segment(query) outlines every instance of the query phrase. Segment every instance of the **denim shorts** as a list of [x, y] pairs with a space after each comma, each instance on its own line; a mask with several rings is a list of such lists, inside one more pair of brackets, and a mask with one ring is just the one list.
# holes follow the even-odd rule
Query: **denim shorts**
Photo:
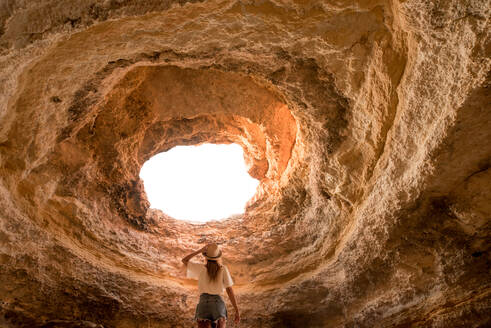
[[228, 318], [227, 311], [225, 303], [220, 295], [217, 295], [204, 293], [200, 295], [199, 303], [196, 308], [194, 320], [203, 319], [209, 320], [215, 322], [222, 317], [226, 319]]

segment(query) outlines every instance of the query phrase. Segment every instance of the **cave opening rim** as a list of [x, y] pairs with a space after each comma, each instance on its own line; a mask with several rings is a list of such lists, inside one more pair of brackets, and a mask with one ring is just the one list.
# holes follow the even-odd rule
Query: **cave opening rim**
[[[145, 115], [142, 119], [148, 120], [143, 130], [141, 142], [124, 145], [120, 149], [136, 146], [133, 150], [138, 154], [135, 161], [125, 159], [118, 150], [118, 155], [123, 161], [114, 176], [121, 177], [124, 193], [123, 198], [115, 200], [114, 204], [120, 216], [138, 229], [149, 229], [160, 221], [175, 220], [181, 223], [196, 223], [189, 220], [179, 220], [170, 216], [164, 211], [147, 206], [148, 202], [139, 172], [144, 162], [159, 152], [167, 151], [177, 146], [187, 146], [200, 144], [203, 139], [210, 143], [237, 143], [252, 157], [254, 170], [250, 175], [260, 181], [253, 201], [248, 204], [242, 214], [213, 221], [242, 220], [247, 221], [273, 206], [270, 195], [283, 188], [290, 179], [285, 173], [295, 168], [302, 154], [298, 152], [300, 133], [299, 118], [296, 114], [296, 106], [292, 106], [285, 94], [269, 81], [263, 77], [238, 71], [226, 71], [209, 66], [181, 65], [160, 62], [158, 63], [138, 62], [127, 65], [124, 70], [117, 72], [104, 95], [104, 100], [96, 105], [106, 109], [100, 113], [114, 112], [137, 105]], [[247, 101], [243, 104], [261, 104], [253, 111], [249, 105], [232, 107], [226, 102], [215, 94], [227, 95], [221, 88], [217, 94], [209, 91], [206, 87], [215, 88], [224, 82], [228, 85], [249, 86], [256, 102]], [[187, 88], [175, 88], [174, 76], [179, 76], [180, 85], [192, 82], [198, 85], [204, 83], [205, 90], [212, 98], [197, 94], [205, 102], [200, 102], [200, 106], [193, 106], [192, 102], [186, 103], [185, 108], [155, 97], [177, 99], [187, 95]], [[219, 110], [211, 110], [201, 105], [211, 103], [210, 99], [229, 105]], [[159, 81], [166, 83], [170, 80], [174, 81], [167, 89], [160, 86]], [[134, 137], [131, 132], [125, 135], [125, 142]], [[100, 123], [93, 126], [113, 126], [104, 123], [105, 116]], [[270, 140], [281, 140], [280, 146], [276, 147]], [[181, 135], [177, 133], [181, 128], [186, 132]], [[192, 108], [204, 108], [193, 112]], [[157, 89], [148, 88], [159, 84]], [[128, 115], [129, 120], [137, 116]], [[128, 90], [127, 86], [137, 86]], [[95, 119], [99, 118], [99, 111]]]

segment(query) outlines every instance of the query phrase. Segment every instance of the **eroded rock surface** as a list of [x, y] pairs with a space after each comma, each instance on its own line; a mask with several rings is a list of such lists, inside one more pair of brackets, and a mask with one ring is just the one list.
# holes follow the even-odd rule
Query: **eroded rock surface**
[[[491, 117], [489, 20], [491, 3], [483, 0], [401, 1], [378, 0], [322, 1], [266, 0], [228, 1], [29, 1], [13, 0], [0, 3], [0, 323], [4, 327], [191, 327], [196, 297], [196, 284], [183, 277], [180, 257], [209, 241], [220, 242], [232, 273], [245, 327], [484, 327], [491, 324], [491, 172]], [[179, 145], [207, 143], [239, 143], [244, 149], [250, 174], [262, 182], [244, 214], [200, 225], [174, 220], [158, 210], [150, 209], [138, 170], [153, 155]]]

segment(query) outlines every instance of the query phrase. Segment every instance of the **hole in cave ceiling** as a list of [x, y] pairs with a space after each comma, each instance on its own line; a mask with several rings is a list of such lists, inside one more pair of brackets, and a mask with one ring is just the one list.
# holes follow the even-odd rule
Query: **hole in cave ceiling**
[[244, 159], [242, 147], [236, 144], [205, 144], [198, 146], [178, 146], [154, 156], [144, 163], [140, 172], [140, 177], [143, 181], [146, 193], [152, 208], [159, 209], [168, 215], [176, 219], [197, 222], [204, 222], [226, 218], [236, 214], [243, 214], [246, 203], [255, 194], [259, 181], [253, 178], [247, 173], [247, 169]]

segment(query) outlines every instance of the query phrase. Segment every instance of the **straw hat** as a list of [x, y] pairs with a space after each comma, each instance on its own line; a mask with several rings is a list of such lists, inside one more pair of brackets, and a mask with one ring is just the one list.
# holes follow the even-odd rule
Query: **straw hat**
[[221, 257], [222, 253], [218, 245], [216, 244], [210, 244], [207, 248], [206, 252], [202, 253], [204, 257], [210, 260], [217, 260]]

